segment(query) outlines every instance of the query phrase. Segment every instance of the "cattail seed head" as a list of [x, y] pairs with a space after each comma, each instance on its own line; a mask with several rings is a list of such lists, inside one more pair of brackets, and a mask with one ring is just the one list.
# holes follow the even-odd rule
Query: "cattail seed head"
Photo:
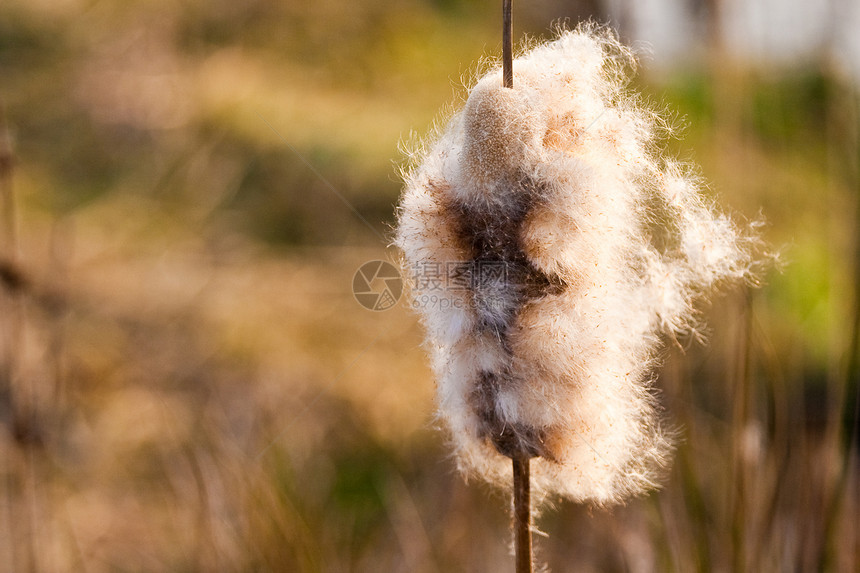
[[670, 443], [660, 425], [650, 387], [661, 337], [695, 330], [694, 301], [724, 282], [749, 277], [752, 240], [704, 201], [694, 177], [653, 151], [660, 118], [625, 90], [625, 70], [634, 60], [608, 31], [583, 26], [535, 48], [514, 62], [514, 88], [503, 88], [500, 69], [488, 72], [472, 89], [463, 111], [455, 114], [408, 175], [400, 205], [396, 240], [413, 279], [413, 299], [427, 329], [427, 343], [438, 382], [439, 414], [448, 427], [462, 471], [495, 482], [507, 482], [510, 457], [534, 457], [532, 476], [536, 489], [598, 504], [614, 503], [654, 486], [654, 475], [665, 465]]
[[533, 111], [523, 92], [505, 87], [491, 80], [479, 83], [472, 91], [463, 112], [464, 145], [461, 157], [465, 174], [475, 184], [468, 189], [474, 191], [486, 191], [485, 186], [491, 182], [510, 181], [517, 177], [517, 167], [540, 158], [528, 158], [529, 153], [539, 148], [539, 138], [542, 134], [540, 114]]

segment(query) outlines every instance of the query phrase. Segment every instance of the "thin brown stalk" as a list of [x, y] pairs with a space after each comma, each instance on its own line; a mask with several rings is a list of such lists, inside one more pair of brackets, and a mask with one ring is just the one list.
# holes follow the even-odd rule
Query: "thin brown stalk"
[[733, 398], [734, 410], [732, 420], [732, 480], [731, 484], [733, 492], [732, 515], [733, 571], [740, 573], [748, 570], [749, 550], [754, 548], [747, 547], [747, 537], [753, 518], [749, 501], [750, 497], [747, 454], [743, 451], [746, 431], [750, 422], [751, 401], [750, 358], [750, 331], [752, 327], [751, 299], [748, 291], [743, 291], [742, 296], [742, 312], [739, 320], [735, 363], [736, 369]]
[[[512, 456], [514, 500], [514, 525], [516, 573], [533, 573], [531, 521], [530, 484], [530, 461], [528, 457], [522, 457]], [[503, 0], [502, 6], [503, 14], [503, 45], [502, 50], [503, 72], [503, 86], [507, 88], [513, 88], [512, 49], [512, 0]]]
[[509, 88], [513, 88], [512, 49], [512, 0], [503, 0], [503, 44], [502, 49], [503, 71], [503, 86]]
[[0, 221], [0, 232], [0, 253], [5, 253], [10, 257], [14, 258], [16, 251], [15, 199], [12, 188], [12, 176], [15, 159], [12, 147], [11, 137], [7, 127], [5, 109], [0, 102], [0, 213], [2, 217]]
[[530, 460], [526, 457], [512, 457], [513, 473], [514, 501], [514, 519], [516, 562], [516, 573], [533, 573], [530, 490]]

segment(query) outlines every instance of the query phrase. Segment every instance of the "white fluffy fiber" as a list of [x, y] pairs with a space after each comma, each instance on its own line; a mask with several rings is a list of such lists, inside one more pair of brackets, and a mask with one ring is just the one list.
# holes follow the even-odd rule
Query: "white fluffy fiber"
[[[660, 119], [626, 91], [624, 72], [634, 60], [609, 31], [583, 26], [535, 48], [514, 61], [514, 88], [503, 88], [500, 69], [492, 69], [473, 86], [465, 106], [421, 153], [408, 176], [400, 207], [396, 243], [404, 252], [408, 272], [418, 278], [412, 293], [427, 330], [427, 341], [438, 382], [439, 414], [448, 427], [462, 471], [496, 483], [509, 481], [510, 463], [488, 432], [487, 418], [527, 437], [541, 453], [531, 464], [533, 485], [541, 491], [601, 505], [616, 502], [654, 486], [654, 474], [665, 465], [670, 446], [661, 428], [649, 388], [661, 336], [694, 330], [693, 300], [725, 281], [743, 279], [749, 271], [748, 241], [728, 218], [714, 212], [687, 171], [653, 151]], [[465, 275], [472, 288], [455, 288], [464, 277], [451, 274], [475, 264], [476, 248], [463, 233], [464, 212], [487, 237], [502, 228], [509, 243], [491, 252], [515, 252], [550, 285], [524, 296], [515, 276], [475, 284], [475, 271]], [[476, 384], [489, 373], [497, 373], [489, 405], [476, 398]], [[443, 268], [445, 282], [430, 287], [421, 272]]]

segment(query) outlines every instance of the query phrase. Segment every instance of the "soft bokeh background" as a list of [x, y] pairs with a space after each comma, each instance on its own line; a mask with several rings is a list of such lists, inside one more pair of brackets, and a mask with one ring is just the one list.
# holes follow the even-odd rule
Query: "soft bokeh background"
[[[511, 570], [508, 495], [459, 478], [433, 417], [433, 383], [421, 345], [421, 331], [405, 302], [383, 313], [362, 309], [350, 293], [353, 274], [363, 262], [397, 256], [387, 245], [399, 188], [400, 143], [427, 130], [444, 105], [460, 101], [480, 59], [500, 53], [500, 3], [474, 0], [246, 0], [1, 0], [0, 19], [0, 571], [102, 571], [490, 572]], [[856, 264], [860, 151], [857, 83], [860, 73], [857, 2], [585, 1], [515, 1], [515, 34], [549, 38], [553, 21], [609, 20], [643, 56], [636, 84], [656, 105], [669, 107], [685, 138], [666, 143], [673, 154], [697, 162], [713, 196], [742, 221], [765, 217], [764, 237], [782, 251], [784, 266], [768, 273], [763, 289], [727, 292], [710, 306], [710, 343], [668, 345], [658, 386], [668, 421], [678, 427], [680, 448], [663, 490], [609, 511], [558, 502], [538, 519], [537, 556], [553, 571], [855, 571], [860, 567], [856, 425], [858, 345]]]

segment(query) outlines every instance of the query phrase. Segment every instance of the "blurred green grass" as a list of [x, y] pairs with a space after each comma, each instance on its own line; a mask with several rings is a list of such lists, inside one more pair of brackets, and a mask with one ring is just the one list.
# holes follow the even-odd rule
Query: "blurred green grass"
[[[421, 346], [421, 332], [405, 302], [382, 314], [363, 310], [350, 295], [351, 275], [364, 261], [395, 256], [386, 243], [399, 190], [400, 142], [427, 129], [446, 103], [459, 101], [481, 57], [498, 52], [497, 7], [474, 1], [294, 2], [42, 1], [6, 0], [0, 7], [0, 100], [16, 159], [12, 180], [3, 184], [0, 253], [31, 278], [24, 293], [0, 288], [0, 474], [0, 568], [15, 571], [496, 571], [511, 567], [506, 495], [460, 481], [433, 419], [433, 384]], [[538, 555], [555, 571], [818, 570], [848, 571], [857, 565], [856, 470], [836, 511], [827, 507], [846, 461], [839, 434], [845, 359], [850, 349], [856, 221], [856, 97], [823, 65], [774, 74], [748, 68], [714, 70], [700, 69], [637, 78], [637, 87], [676, 114], [684, 138], [667, 142], [674, 154], [698, 163], [716, 198], [743, 218], [765, 217], [764, 237], [783, 252], [785, 265], [752, 294], [734, 292], [714, 304], [710, 346], [669, 349], [659, 385], [669, 421], [680, 426], [681, 441], [673, 472], [663, 491], [608, 513], [560, 503], [539, 519]], [[517, 29], [546, 38], [550, 21], [596, 8], [544, 2], [517, 7]]]

